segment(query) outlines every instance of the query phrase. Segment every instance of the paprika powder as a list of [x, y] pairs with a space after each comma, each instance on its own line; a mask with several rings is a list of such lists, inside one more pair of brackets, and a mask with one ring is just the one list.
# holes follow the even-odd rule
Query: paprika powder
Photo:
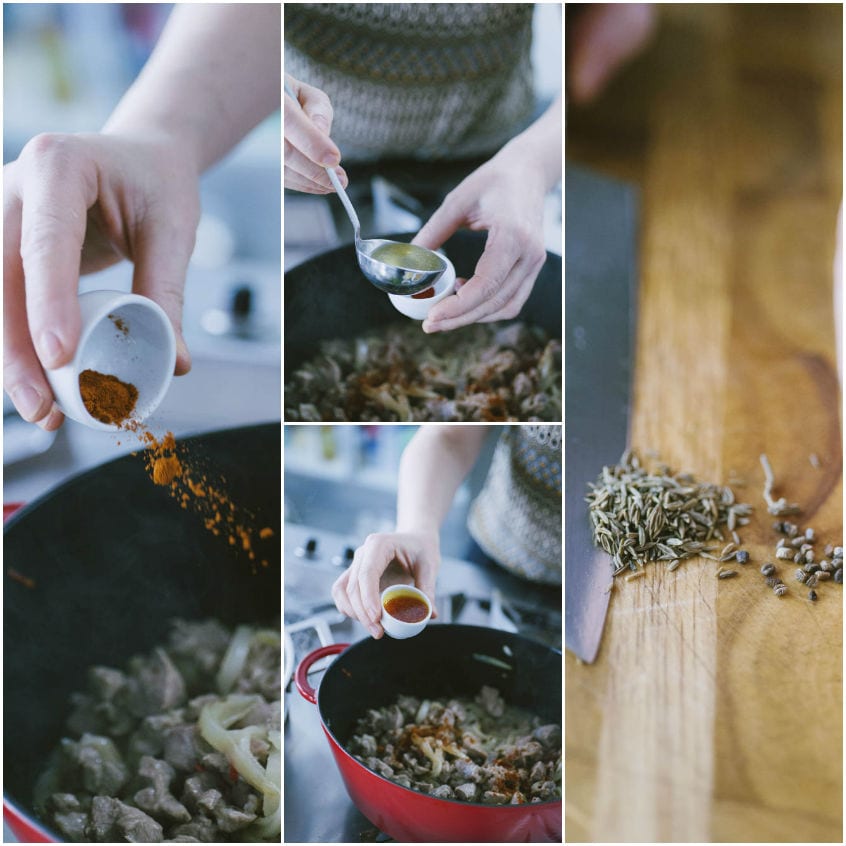
[[101, 373], [91, 369], [81, 371], [79, 378], [80, 394], [87, 411], [93, 417], [103, 423], [117, 425], [124, 423], [130, 416], [135, 408], [138, 396], [138, 390], [133, 384], [124, 382], [113, 375]]

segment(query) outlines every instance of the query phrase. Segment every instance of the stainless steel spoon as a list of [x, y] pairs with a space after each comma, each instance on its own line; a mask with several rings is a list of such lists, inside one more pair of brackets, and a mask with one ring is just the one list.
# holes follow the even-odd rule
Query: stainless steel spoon
[[[386, 293], [405, 295], [411, 295], [427, 289], [436, 283], [447, 267], [445, 260], [436, 252], [419, 246], [385, 239], [362, 239], [359, 218], [333, 167], [325, 167], [327, 174], [353, 226], [357, 261], [365, 277], [375, 286]], [[297, 97], [286, 82], [284, 87], [287, 94], [299, 105]]]

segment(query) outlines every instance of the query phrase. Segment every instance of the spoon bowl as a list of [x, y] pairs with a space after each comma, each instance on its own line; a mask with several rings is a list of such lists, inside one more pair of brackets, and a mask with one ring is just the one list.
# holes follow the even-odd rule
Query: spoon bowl
[[[356, 242], [356, 253], [359, 266], [366, 278], [376, 287], [386, 293], [398, 295], [414, 295], [434, 285], [446, 270], [447, 264], [443, 257], [433, 251], [414, 245], [383, 239], [365, 239]], [[408, 256], [404, 261], [404, 265], [399, 263], [403, 259], [388, 262], [374, 256], [373, 253], [398, 244]], [[430, 264], [430, 269], [422, 269], [422, 264]]]

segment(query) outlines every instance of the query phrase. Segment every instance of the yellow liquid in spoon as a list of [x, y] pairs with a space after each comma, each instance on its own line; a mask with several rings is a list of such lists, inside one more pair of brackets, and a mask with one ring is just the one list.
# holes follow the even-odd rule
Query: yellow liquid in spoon
[[445, 265], [444, 260], [438, 255], [427, 249], [411, 244], [396, 242], [391, 242], [379, 246], [371, 253], [371, 257], [394, 267], [420, 271], [433, 271], [442, 270]]

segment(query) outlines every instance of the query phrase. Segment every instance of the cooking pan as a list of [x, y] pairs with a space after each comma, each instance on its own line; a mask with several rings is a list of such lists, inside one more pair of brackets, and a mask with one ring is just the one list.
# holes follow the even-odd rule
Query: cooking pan
[[[329, 339], [353, 337], [385, 325], [409, 320], [393, 308], [387, 296], [378, 290], [363, 277], [356, 261], [354, 248], [351, 243], [310, 259], [285, 273], [285, 378], [316, 355], [318, 342]], [[517, 319], [542, 327], [554, 338], [562, 338], [562, 265], [560, 256], [548, 253], [530, 296]], [[484, 248], [486, 233], [460, 231], [445, 243], [444, 250], [455, 266], [458, 276], [469, 279]], [[380, 236], [399, 241], [410, 241], [413, 232]]]
[[[549, 722], [561, 723], [561, 652], [516, 634], [487, 628], [454, 624], [435, 624], [409, 640], [365, 639], [353, 645], [335, 644], [316, 649], [301, 661], [294, 676], [300, 693], [317, 706], [324, 731], [348, 793], [361, 812], [381, 831], [398, 841], [453, 842], [494, 842], [562, 841], [562, 808], [560, 800], [532, 804], [493, 806], [437, 798], [403, 787], [371, 771], [346, 751], [356, 723], [370, 709], [386, 706], [403, 694], [432, 699], [460, 695], [474, 697], [483, 685], [495, 686], [509, 704], [527, 708]], [[318, 660], [330, 654], [340, 654], [325, 673], [317, 693], [308, 682], [308, 669]], [[484, 655], [511, 666], [508, 670], [478, 658]]]
[[5, 565], [34, 581], [30, 587], [6, 577], [4, 588], [4, 808], [6, 820], [20, 839], [29, 842], [60, 842], [60, 837], [35, 823], [31, 809], [34, 782], [64, 731], [71, 693], [83, 688], [86, 670], [95, 663], [121, 667], [131, 655], [147, 651], [165, 639], [172, 618], [196, 619], [214, 617], [231, 626], [240, 623], [276, 623], [281, 610], [280, 485], [280, 428], [279, 423], [221, 431], [184, 439], [193, 461], [202, 462], [210, 478], [225, 477], [225, 489], [237, 506], [254, 514], [257, 527], [270, 526], [275, 535], [258, 550], [269, 566], [257, 567], [222, 538], [207, 532], [200, 517], [182, 509], [166, 490], [151, 483], [140, 456], [125, 456], [76, 477], [15, 514], [6, 525], [4, 540]]

